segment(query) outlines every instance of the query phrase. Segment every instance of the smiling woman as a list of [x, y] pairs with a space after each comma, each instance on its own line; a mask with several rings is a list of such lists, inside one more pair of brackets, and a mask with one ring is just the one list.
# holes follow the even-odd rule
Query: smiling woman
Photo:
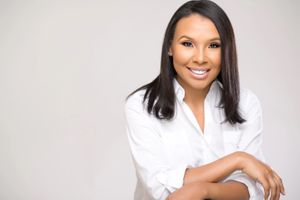
[[261, 149], [262, 139], [262, 119], [260, 103], [254, 94], [248, 90], [239, 88], [239, 81], [234, 33], [230, 22], [224, 11], [212, 1], [202, 0], [198, 1], [190, 1], [181, 6], [172, 17], [167, 28], [162, 49], [161, 68], [160, 74], [150, 83], [138, 89], [128, 97], [125, 108], [127, 123], [127, 132], [132, 155], [136, 169], [138, 181], [135, 194], [135, 200], [164, 199], [180, 199], [184, 200], [217, 199], [239, 200], [243, 199], [260, 200], [270, 196], [272, 200], [278, 200], [284, 190], [281, 178], [265, 163]]
[[[195, 14], [191, 16], [183, 19], [178, 22], [173, 41], [168, 55], [173, 56], [174, 68], [178, 75], [178, 80], [182, 86], [186, 89], [189, 87], [196, 89], [196, 93], [204, 89], [208, 89], [213, 80], [215, 80], [220, 71], [221, 65], [221, 57], [220, 38], [217, 30], [213, 23], [208, 19], [198, 14]], [[202, 91], [206, 93], [208, 91]]]
[[[194, 14], [190, 16], [182, 19], [177, 24], [173, 40], [168, 54], [173, 57], [173, 62], [174, 68], [177, 74], [177, 80], [184, 89], [186, 94], [185, 101], [192, 109], [203, 133], [204, 127], [204, 113], [203, 106], [193, 105], [193, 102], [201, 102], [200, 99], [204, 99], [212, 83], [217, 77], [221, 69], [221, 49], [220, 44], [221, 42], [220, 37], [216, 28], [212, 21], [198, 14]], [[191, 100], [194, 98], [199, 99], [195, 101]]]

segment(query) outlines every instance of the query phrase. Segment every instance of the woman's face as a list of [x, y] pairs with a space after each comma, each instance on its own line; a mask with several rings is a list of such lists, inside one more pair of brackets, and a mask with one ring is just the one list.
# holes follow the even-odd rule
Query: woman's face
[[171, 46], [168, 53], [173, 56], [173, 63], [175, 70], [177, 73], [177, 79], [186, 91], [197, 91], [207, 93], [211, 84], [217, 77], [221, 69], [221, 42], [219, 34], [213, 22], [209, 19], [197, 14], [193, 14], [189, 16], [181, 19], [177, 23]]

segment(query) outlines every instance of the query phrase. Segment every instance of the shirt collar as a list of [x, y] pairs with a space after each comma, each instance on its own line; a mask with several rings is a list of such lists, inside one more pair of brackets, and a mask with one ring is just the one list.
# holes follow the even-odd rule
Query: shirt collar
[[[173, 82], [175, 94], [177, 98], [180, 102], [182, 102], [185, 96], [185, 91], [184, 89], [177, 80], [178, 79], [174, 78]], [[213, 94], [215, 94], [222, 88], [222, 84], [218, 81], [216, 79], [211, 85], [211, 86], [208, 93], [206, 97], [206, 99], [210, 98], [210, 96], [216, 96]]]

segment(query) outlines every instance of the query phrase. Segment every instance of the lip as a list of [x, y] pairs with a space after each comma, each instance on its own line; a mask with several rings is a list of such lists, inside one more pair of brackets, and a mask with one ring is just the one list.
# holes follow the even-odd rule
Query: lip
[[[207, 78], [210, 71], [210, 69], [208, 68], [195, 68], [187, 67], [187, 68], [192, 76], [194, 78], [198, 80], [203, 80]], [[206, 73], [200, 74], [193, 72], [193, 70], [196, 71], [194, 70], [199, 71], [207, 71], [205, 72]]]

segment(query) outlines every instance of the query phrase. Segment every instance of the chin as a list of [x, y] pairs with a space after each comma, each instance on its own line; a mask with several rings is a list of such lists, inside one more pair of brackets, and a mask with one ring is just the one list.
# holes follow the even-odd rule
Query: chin
[[206, 80], [200, 80], [202, 81], [197, 80], [192, 82], [194, 82], [194, 84], [192, 84], [192, 87], [196, 89], [208, 89], [212, 83], [214, 81]]

